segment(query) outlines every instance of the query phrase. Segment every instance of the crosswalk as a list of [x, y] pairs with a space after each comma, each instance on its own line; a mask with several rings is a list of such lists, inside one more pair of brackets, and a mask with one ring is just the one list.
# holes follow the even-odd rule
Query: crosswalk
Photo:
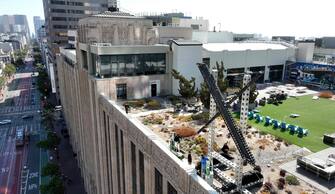
[[40, 109], [40, 105], [38, 104], [34, 105], [22, 106], [11, 106], [1, 107], [0, 110], [0, 114], [16, 113], [26, 111], [38, 110]]

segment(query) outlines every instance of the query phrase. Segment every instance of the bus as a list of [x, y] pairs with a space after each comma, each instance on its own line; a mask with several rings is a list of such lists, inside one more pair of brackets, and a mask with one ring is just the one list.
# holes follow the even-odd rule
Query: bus
[[16, 147], [24, 146], [25, 141], [25, 137], [24, 136], [25, 130], [22, 128], [17, 128], [16, 131], [15, 139]]

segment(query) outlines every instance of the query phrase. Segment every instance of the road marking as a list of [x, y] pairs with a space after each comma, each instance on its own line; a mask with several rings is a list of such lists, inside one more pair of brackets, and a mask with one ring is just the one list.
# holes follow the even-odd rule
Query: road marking
[[[9, 170], [9, 172], [6, 183], [6, 189], [7, 187], [5, 194], [9, 193], [8, 192], [9, 184], [9, 179], [11, 176], [12, 169], [12, 165], [10, 165]], [[10, 164], [13, 164], [13, 161], [14, 155], [11, 155], [11, 160]], [[15, 147], [14, 149], [11, 151], [14, 151]]]
[[[39, 160], [39, 171], [40, 173], [42, 168], [41, 167], [42, 160], [41, 155], [42, 155], [41, 152], [41, 148], [39, 148], [40, 159]], [[39, 185], [41, 185], [41, 176], [39, 176]], [[41, 142], [41, 133], [39, 133], [39, 139]], [[39, 190], [39, 194], [41, 194], [40, 188]]]

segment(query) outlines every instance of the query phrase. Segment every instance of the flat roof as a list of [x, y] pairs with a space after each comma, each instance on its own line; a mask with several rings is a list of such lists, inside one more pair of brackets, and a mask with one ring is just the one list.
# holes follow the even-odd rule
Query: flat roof
[[246, 43], [211, 43], [203, 44], [203, 48], [207, 50], [208, 51], [217, 52], [226, 50], [229, 51], [235, 51], [254, 50], [266, 50], [270, 49], [275, 50], [283, 50], [287, 48], [287, 47], [281, 44], [267, 43], [250, 43], [244, 42]]
[[72, 60], [74, 62], [76, 62], [76, 49], [70, 49], [62, 48], [61, 47], [60, 52], [68, 58]]

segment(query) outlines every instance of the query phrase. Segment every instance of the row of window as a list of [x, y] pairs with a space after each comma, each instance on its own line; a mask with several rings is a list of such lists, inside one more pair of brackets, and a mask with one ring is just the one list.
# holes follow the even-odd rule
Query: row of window
[[66, 25], [53, 25], [53, 28], [56, 29], [66, 29], [69, 27]]
[[[126, 76], [151, 75], [158, 74], [166, 74], [166, 54], [144, 54], [122, 55], [101, 55], [97, 57], [96, 55], [92, 54], [93, 68], [93, 73], [95, 74], [95, 66], [97, 66], [98, 72], [101, 75], [105, 77]], [[95, 65], [94, 61], [99, 61], [99, 65]]]
[[52, 17], [52, 19], [51, 17], [52, 21], [79, 21], [80, 18], [76, 18], [70, 17], [69, 18], [65, 17]]
[[[125, 188], [125, 168], [124, 145], [124, 141], [123, 132], [116, 124], [114, 130], [115, 136], [112, 140], [112, 136], [110, 126], [110, 118], [103, 110], [103, 122], [104, 132], [106, 147], [106, 155], [107, 169], [108, 193], [113, 193], [113, 189], [112, 168], [112, 142], [115, 141], [115, 149], [117, 156], [116, 161], [117, 169], [118, 189], [119, 193], [125, 194], [125, 190], [121, 188], [121, 184]], [[139, 192], [137, 192], [137, 162], [136, 145], [130, 141], [130, 148], [131, 176], [131, 180], [132, 194], [145, 194], [145, 173], [144, 158], [144, 154], [138, 149], [139, 171]], [[155, 190], [155, 194], [163, 194], [163, 175], [155, 167], [155, 180], [154, 184]], [[167, 194], [177, 194], [177, 191], [168, 181], [167, 186]]]
[[65, 13], [80, 14], [84, 14], [85, 13], [84, 10], [73, 10], [59, 9], [51, 9], [51, 12], [54, 13]]
[[62, 5], [77, 6], [84, 6], [84, 3], [82, 2], [77, 2], [69, 1], [67, 2], [59, 0], [51, 0], [50, 3], [53, 4], [58, 5]]
[[97, 7], [108, 7], [108, 5], [106, 4], [93, 3], [89, 3], [77, 2], [69, 1], [65, 2], [67, 1], [57, 0], [51, 0], [50, 2], [51, 4], [60, 5], [76, 6], [82, 6]]

